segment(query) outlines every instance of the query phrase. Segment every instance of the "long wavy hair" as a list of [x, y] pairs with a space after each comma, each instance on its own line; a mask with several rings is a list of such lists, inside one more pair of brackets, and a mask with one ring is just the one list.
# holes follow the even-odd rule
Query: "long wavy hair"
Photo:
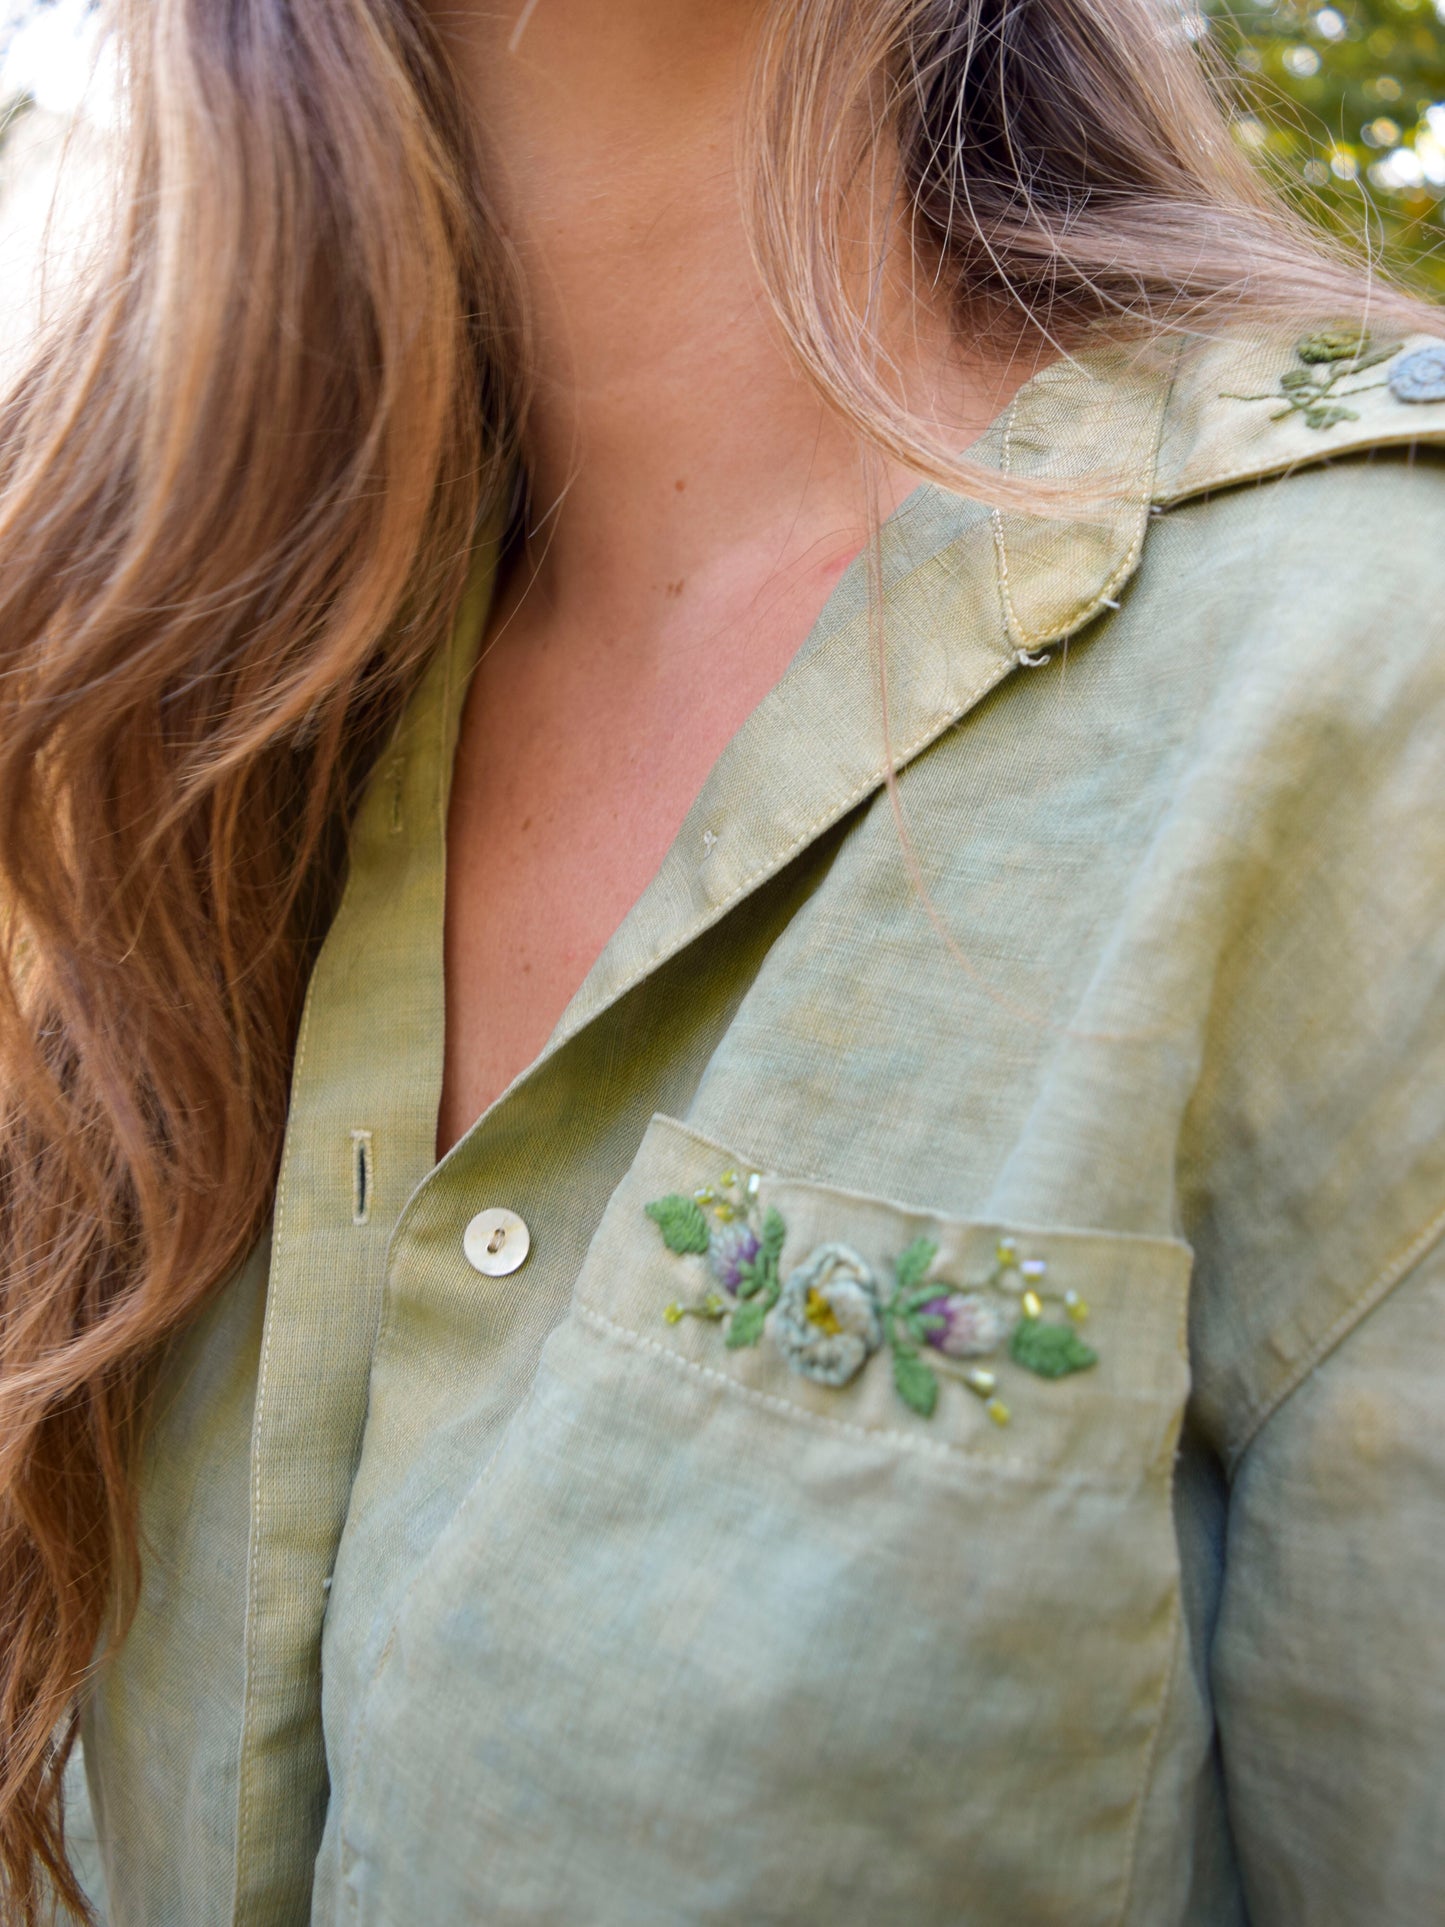
[[[507, 516], [519, 468], [527, 388], [527, 324], [517, 276], [488, 203], [483, 155], [424, 0], [114, 0], [125, 104], [112, 214], [93, 260], [0, 406], [0, 1912], [21, 1923], [85, 1904], [65, 1860], [61, 1781], [86, 1676], [133, 1611], [139, 1568], [134, 1470], [148, 1378], [160, 1352], [245, 1258], [271, 1211], [299, 1012], [358, 781], [456, 608], [478, 527]], [[1065, 348], [1095, 336], [1219, 329], [1250, 315], [1347, 322], [1410, 305], [1313, 236], [1237, 154], [1211, 75], [1167, 0], [776, 0], [762, 23], [743, 171], [745, 207], [761, 279], [802, 368], [862, 439], [957, 489], [1028, 504], [1027, 486], [962, 460], [901, 406], [841, 235], [862, 181], [953, 301], [961, 330], [1040, 327]]]

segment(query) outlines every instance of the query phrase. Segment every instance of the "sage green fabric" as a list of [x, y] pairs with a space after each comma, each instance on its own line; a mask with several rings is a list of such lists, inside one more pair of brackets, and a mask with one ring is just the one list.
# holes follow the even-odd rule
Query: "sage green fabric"
[[[1097, 1927], [1437, 1927], [1445, 1873], [1445, 835], [1445, 404], [1397, 401], [1382, 368], [1325, 428], [1279, 400], [1294, 344], [1251, 336], [1171, 354], [1114, 351], [1054, 365], [1029, 384], [980, 452], [1013, 474], [1117, 480], [1110, 507], [1084, 517], [1012, 515], [924, 486], [884, 529], [880, 612], [856, 563], [786, 673], [718, 761], [659, 872], [590, 973], [540, 1057], [433, 1169], [441, 1048], [445, 807], [460, 704], [486, 606], [485, 574], [374, 779], [355, 832], [347, 894], [313, 977], [271, 1239], [171, 1356], [143, 1480], [146, 1587], [129, 1643], [98, 1670], [83, 1729], [95, 1824], [114, 1927], [714, 1922]], [[842, 1242], [880, 1276], [920, 1235], [938, 1246], [933, 1276], [986, 1287], [1001, 1237], [1086, 1301], [1094, 1367], [1049, 1380], [992, 1355], [1007, 1424], [954, 1372], [926, 1417], [897, 1395], [885, 1347], [840, 1387], [792, 1369], [775, 1309], [757, 1346], [729, 1348], [719, 1322], [664, 1314], [709, 1285], [704, 1258], [670, 1252], [646, 1204], [717, 1183], [731, 1165], [783, 1219], [782, 1278], [821, 1245]], [[464, 1226], [493, 1204], [526, 1218], [532, 1254], [510, 1277], [481, 1276], [463, 1256]], [[908, 854], [884, 783], [892, 755]]]

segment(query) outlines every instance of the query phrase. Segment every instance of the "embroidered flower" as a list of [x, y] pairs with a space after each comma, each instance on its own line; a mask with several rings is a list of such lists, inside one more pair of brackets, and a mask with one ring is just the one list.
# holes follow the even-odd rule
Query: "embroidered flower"
[[1388, 380], [1390, 391], [1398, 401], [1409, 403], [1445, 402], [1445, 342], [1437, 341], [1426, 344], [1400, 359], [1391, 370]]
[[1017, 1318], [1017, 1311], [1005, 1301], [975, 1293], [948, 1292], [922, 1302], [916, 1309], [926, 1344], [951, 1357], [983, 1356], [996, 1351], [1009, 1337]]
[[841, 1243], [819, 1245], [784, 1283], [771, 1330], [791, 1369], [824, 1385], [839, 1387], [851, 1381], [882, 1342], [877, 1285], [873, 1273], [858, 1254]]
[[[874, 1352], [889, 1355], [895, 1393], [919, 1418], [932, 1418], [939, 1402], [941, 1372], [982, 1400], [989, 1419], [1002, 1427], [1012, 1420], [996, 1368], [961, 1362], [1007, 1349], [1007, 1360], [1039, 1378], [1058, 1379], [1094, 1367], [1099, 1355], [1073, 1329], [1088, 1320], [1088, 1307], [1076, 1289], [1052, 1290], [1045, 1257], [1020, 1257], [1015, 1238], [999, 1237], [991, 1270], [969, 1288], [933, 1275], [939, 1245], [922, 1234], [891, 1262], [891, 1276], [884, 1283], [854, 1249], [838, 1242], [820, 1244], [782, 1282], [780, 1266], [787, 1226], [775, 1205], [761, 1205], [762, 1175], [731, 1170], [688, 1196], [672, 1193], [644, 1205], [669, 1250], [684, 1260], [702, 1258], [717, 1286], [692, 1299], [674, 1299], [662, 1312], [670, 1325], [691, 1317], [723, 1326], [728, 1350], [756, 1347], [769, 1329], [790, 1369], [820, 1384], [839, 1389], [856, 1379]], [[1046, 1300], [1062, 1307], [1063, 1319], [1045, 1317]]]
[[761, 1248], [761, 1238], [751, 1222], [733, 1220], [717, 1224], [711, 1229], [708, 1256], [709, 1266], [714, 1276], [727, 1291], [736, 1295], [746, 1267], [754, 1263]]

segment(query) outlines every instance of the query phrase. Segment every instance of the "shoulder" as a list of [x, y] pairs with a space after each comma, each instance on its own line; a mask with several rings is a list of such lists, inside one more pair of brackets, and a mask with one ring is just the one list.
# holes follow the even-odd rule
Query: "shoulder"
[[[1163, 411], [1147, 538], [1121, 614], [1130, 672], [1165, 687], [1183, 739], [1170, 811], [1191, 824], [1188, 899], [1212, 948], [1207, 1015], [1179, 1154], [1181, 1209], [1197, 1259], [1193, 1316], [1197, 1404], [1233, 1459], [1305, 1376], [1392, 1289], [1440, 1226], [1445, 1193], [1445, 828], [1438, 805], [1445, 724], [1445, 346], [1421, 339], [1327, 364], [1307, 359], [1296, 342], [1218, 343], [1185, 360]], [[1341, 368], [1322, 395], [1320, 369]]]
[[1420, 334], [1402, 342], [1244, 330], [1218, 339], [1112, 346], [1054, 363], [1020, 391], [989, 454], [1008, 478], [1063, 486], [1092, 507], [1037, 515], [1001, 508], [994, 517], [1008, 640], [1020, 657], [1050, 648], [1114, 609], [1136, 574], [1155, 584], [1163, 567], [1178, 577], [1174, 611], [1189, 628], [1190, 604], [1209, 578], [1252, 590], [1262, 608], [1278, 601], [1284, 559], [1310, 556], [1328, 580], [1368, 584], [1391, 554], [1419, 593], [1431, 593], [1442, 565], [1433, 536], [1442, 502], [1442, 456], [1445, 452], [1445, 325], [1440, 339]]
[[1401, 650], [1416, 644], [1438, 657], [1445, 607], [1445, 339], [1354, 345], [1347, 354], [1343, 336], [1323, 332], [1288, 343], [1266, 336], [1215, 344], [1184, 358], [1163, 414], [1151, 499], [1159, 540], [1152, 563], [1167, 562], [1191, 597], [1246, 605], [1255, 622], [1303, 630], [1298, 643], [1360, 640], [1387, 628]]

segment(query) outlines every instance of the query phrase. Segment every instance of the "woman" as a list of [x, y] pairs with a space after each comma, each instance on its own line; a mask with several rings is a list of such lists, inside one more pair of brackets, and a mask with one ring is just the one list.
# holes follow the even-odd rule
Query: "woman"
[[1425, 1922], [1441, 1886], [1440, 1420], [1435, 1378], [1445, 1339], [1441, 750], [1445, 356], [1432, 316], [1323, 251], [1242, 167], [1177, 17], [1141, 0], [794, 0], [794, 5], [378, 0], [131, 0], [118, 11], [130, 110], [117, 212], [82, 298], [46, 335], [6, 410], [0, 854], [6, 896], [3, 1811], [7, 1920], [82, 1903], [63, 1837], [60, 1778], [79, 1726], [113, 1922], [471, 1921]]

